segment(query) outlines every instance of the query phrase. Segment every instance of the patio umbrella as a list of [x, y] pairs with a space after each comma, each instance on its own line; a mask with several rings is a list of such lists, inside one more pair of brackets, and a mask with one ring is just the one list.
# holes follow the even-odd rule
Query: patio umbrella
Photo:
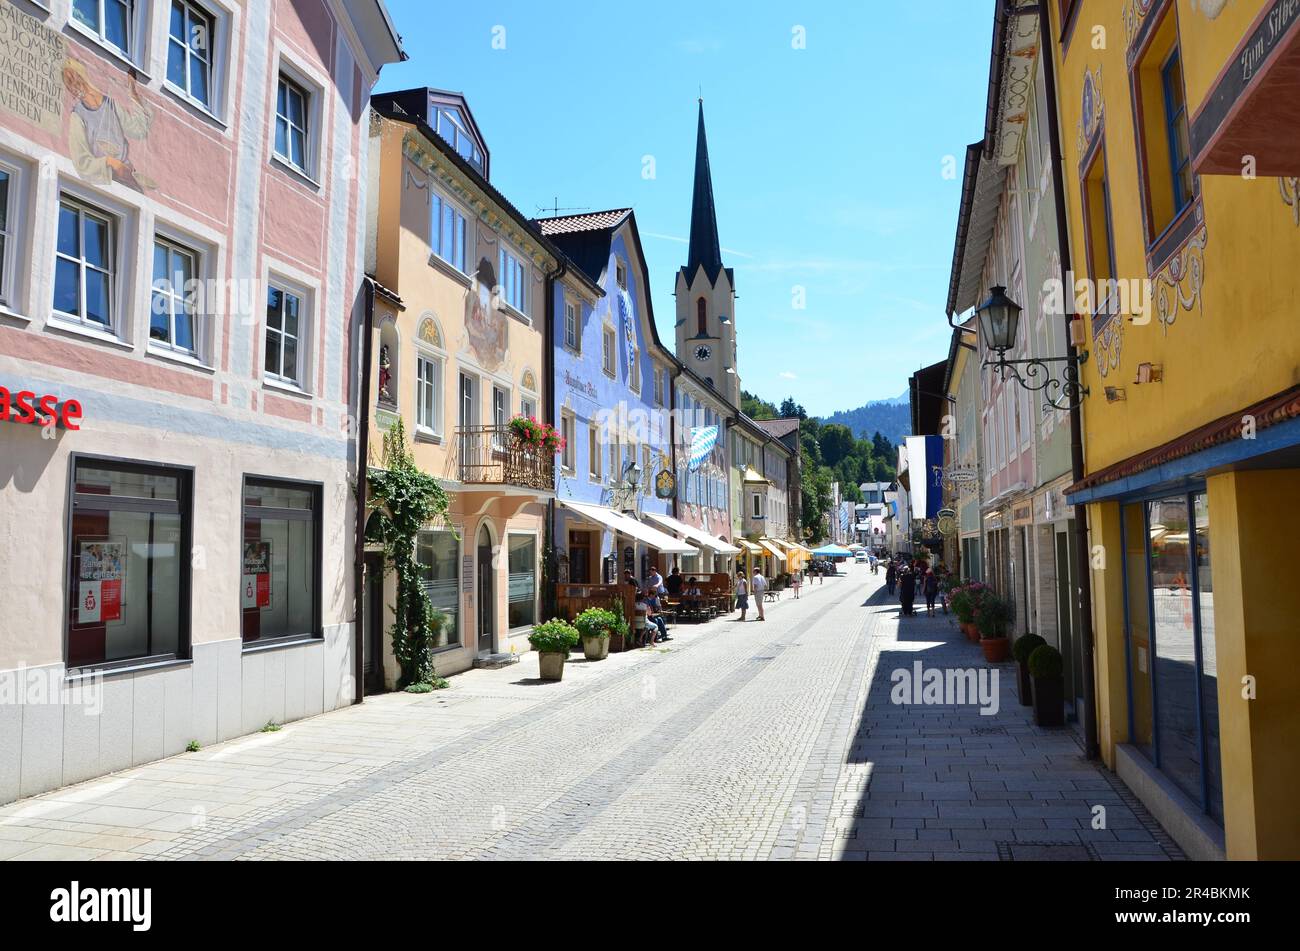
[[820, 557], [848, 557], [852, 555], [852, 552], [842, 546], [831, 544], [814, 550], [812, 555]]

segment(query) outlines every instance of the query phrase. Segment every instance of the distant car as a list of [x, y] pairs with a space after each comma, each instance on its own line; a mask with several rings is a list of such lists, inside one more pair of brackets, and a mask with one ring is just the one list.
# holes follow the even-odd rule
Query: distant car
[[855, 554], [855, 563], [867, 563], [868, 559], [867, 553], [864, 551], [860, 551]]

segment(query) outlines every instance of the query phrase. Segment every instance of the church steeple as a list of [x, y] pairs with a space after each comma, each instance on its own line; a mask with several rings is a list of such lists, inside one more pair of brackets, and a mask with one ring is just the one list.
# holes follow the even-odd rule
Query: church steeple
[[693, 196], [688, 259], [684, 272], [688, 283], [693, 279], [698, 268], [703, 265], [710, 284], [716, 284], [722, 264], [707, 145], [702, 99], [699, 99], [699, 110]]

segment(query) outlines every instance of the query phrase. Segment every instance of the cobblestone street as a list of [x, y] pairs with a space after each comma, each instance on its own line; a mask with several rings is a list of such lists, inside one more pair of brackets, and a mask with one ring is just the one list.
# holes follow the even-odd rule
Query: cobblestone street
[[[534, 654], [505, 669], [472, 671], [453, 678], [452, 689], [427, 695], [386, 694], [359, 705], [0, 808], [0, 859], [214, 858], [595, 859], [1162, 859], [1182, 856], [1116, 780], [1084, 760], [1071, 732], [1037, 730], [1015, 696], [1014, 667], [1000, 667], [999, 713], [984, 717], [977, 706], [895, 705], [890, 700], [892, 672], [901, 667], [985, 667], [982, 657], [945, 617], [903, 619], [866, 567], [849, 566], [848, 573], [769, 606], [766, 623], [719, 620], [700, 626], [678, 625], [668, 643], [589, 664], [575, 653], [560, 684], [539, 682]], [[1105, 828], [1090, 827], [1096, 805], [1105, 806]]]

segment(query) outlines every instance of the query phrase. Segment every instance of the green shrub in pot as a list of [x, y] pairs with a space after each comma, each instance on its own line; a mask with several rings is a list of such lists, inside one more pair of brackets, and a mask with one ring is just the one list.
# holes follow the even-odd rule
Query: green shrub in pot
[[567, 653], [579, 643], [580, 637], [577, 629], [567, 622], [559, 619], [553, 619], [536, 626], [528, 636], [529, 643], [536, 651], [544, 653]]
[[1063, 670], [1063, 658], [1059, 651], [1050, 645], [1045, 644], [1036, 648], [1029, 656], [1028, 660], [1029, 672], [1034, 679], [1051, 679], [1060, 677]]
[[1012, 654], [1016, 661], [1023, 665], [1027, 665], [1029, 657], [1037, 648], [1046, 645], [1046, 641], [1039, 635], [1028, 633], [1016, 639], [1012, 647]]
[[581, 638], [608, 638], [618, 625], [618, 618], [612, 611], [597, 607], [592, 607], [585, 610], [577, 616], [573, 625]]

